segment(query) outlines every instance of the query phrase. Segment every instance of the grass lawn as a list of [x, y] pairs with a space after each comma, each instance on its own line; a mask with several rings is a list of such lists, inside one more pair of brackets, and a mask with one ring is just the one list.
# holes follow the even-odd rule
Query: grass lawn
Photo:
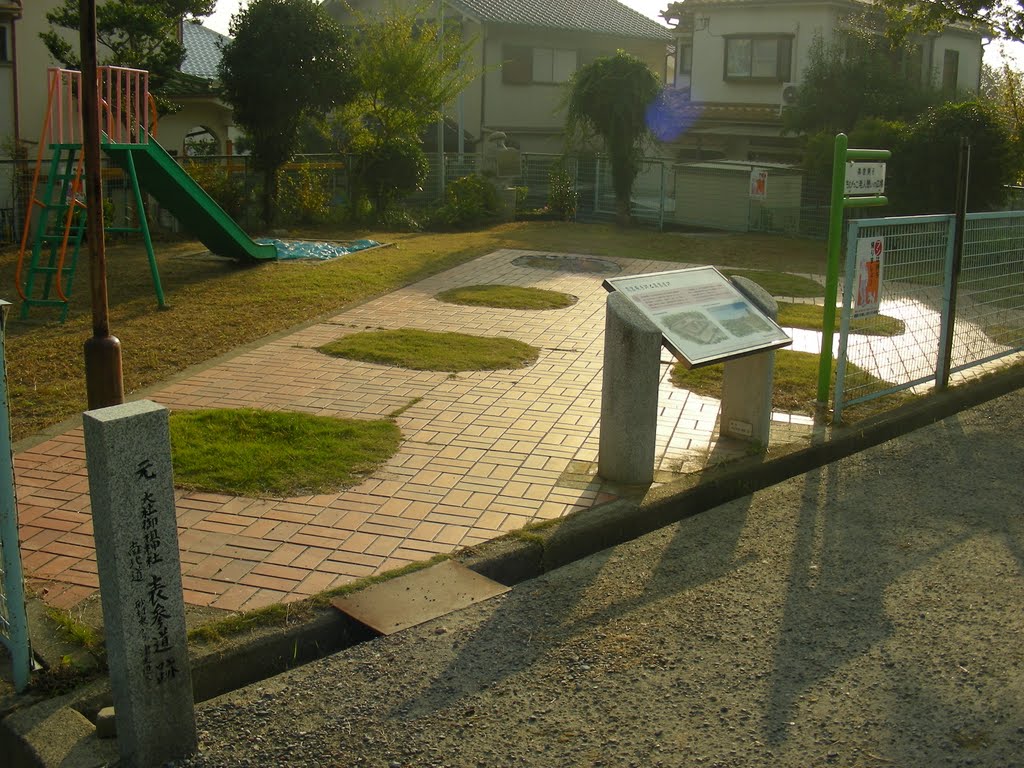
[[331, 492], [354, 485], [377, 468], [397, 450], [401, 439], [400, 429], [390, 420], [365, 420], [319, 417], [306, 414], [245, 409], [177, 411], [169, 416], [175, 485], [183, 488], [235, 495], [284, 497]]
[[[780, 349], [775, 356], [774, 385], [772, 405], [774, 410], [813, 415], [816, 397], [819, 355]], [[721, 398], [724, 364], [688, 369], [682, 363], [676, 363], [671, 369], [671, 378], [673, 385], [703, 396]], [[884, 401], [872, 401], [861, 406], [851, 415], [848, 410], [844, 412], [847, 421], [864, 416], [871, 410], [878, 410], [878, 403]], [[892, 407], [914, 397], [909, 391], [884, 398], [885, 408]], [[880, 381], [849, 363], [848, 370], [873, 381]]]
[[542, 289], [494, 284], [477, 285], [451, 289], [438, 294], [435, 298], [441, 301], [461, 305], [511, 309], [518, 310], [545, 310], [565, 308], [575, 303], [576, 297], [560, 292]]
[[[390, 291], [502, 248], [584, 253], [611, 258], [623, 257], [814, 273], [824, 272], [824, 243], [770, 235], [730, 235], [708, 236], [557, 222], [517, 222], [474, 232], [415, 234], [343, 229], [294, 231], [288, 236], [331, 241], [369, 237], [394, 247], [361, 252], [331, 262], [289, 262], [246, 265], [210, 257], [196, 241], [156, 242], [159, 268], [170, 309], [157, 311], [143, 246], [111, 239], [107, 255], [111, 330], [122, 342], [125, 392], [129, 395], [194, 365], [271, 334], [338, 311], [347, 306]], [[82, 344], [91, 334], [87, 266], [82, 256], [67, 324], [51, 322], [57, 313], [34, 308], [29, 322], [17, 319], [17, 305], [7, 329], [7, 363], [14, 439], [24, 438], [86, 409]], [[15, 302], [14, 277], [17, 248], [0, 251], [0, 281], [9, 288], [6, 298]]]
[[448, 332], [442, 333], [410, 329], [359, 332], [343, 337], [318, 349], [325, 354], [355, 360], [418, 370], [459, 372], [466, 371], [512, 369], [521, 368], [536, 361], [539, 350], [521, 341], [500, 337], [487, 337]]
[[773, 296], [778, 297], [805, 298], [815, 298], [824, 296], [824, 286], [816, 281], [802, 276], [778, 271], [752, 270], [720, 270], [727, 276], [741, 276], [747, 278], [761, 286]]
[[[795, 328], [822, 331], [824, 311], [823, 306], [783, 302], [779, 302], [779, 325], [786, 328]], [[904, 322], [898, 319], [883, 315], [868, 318], [859, 318], [851, 320], [851, 331], [858, 334], [880, 336], [895, 336], [903, 334], [906, 330]], [[837, 308], [837, 331], [840, 311]]]

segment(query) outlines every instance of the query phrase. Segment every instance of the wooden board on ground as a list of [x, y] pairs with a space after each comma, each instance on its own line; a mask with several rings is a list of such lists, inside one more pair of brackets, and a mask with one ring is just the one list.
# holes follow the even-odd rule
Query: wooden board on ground
[[510, 588], [483, 576], [453, 561], [446, 562], [377, 584], [354, 594], [331, 599], [331, 604], [339, 610], [378, 632], [389, 635], [509, 591]]

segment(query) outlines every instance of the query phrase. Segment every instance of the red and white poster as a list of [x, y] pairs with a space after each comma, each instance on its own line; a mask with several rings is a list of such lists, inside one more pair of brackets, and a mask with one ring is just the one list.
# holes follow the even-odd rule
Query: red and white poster
[[856, 290], [853, 314], [855, 318], [877, 315], [880, 309], [884, 256], [884, 238], [860, 238], [857, 242], [857, 265], [855, 285]]

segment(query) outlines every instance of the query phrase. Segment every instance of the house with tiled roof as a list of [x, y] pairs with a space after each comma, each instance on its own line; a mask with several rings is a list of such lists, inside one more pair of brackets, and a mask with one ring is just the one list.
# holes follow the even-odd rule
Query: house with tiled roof
[[183, 22], [180, 26], [181, 41], [185, 48], [186, 55], [179, 72], [165, 87], [162, 95], [180, 107], [177, 111], [162, 117], [159, 124], [158, 140], [172, 154], [187, 154], [191, 142], [214, 142], [213, 154], [226, 154], [229, 149], [229, 130], [233, 123], [231, 106], [221, 99], [218, 78], [218, 68], [223, 47], [229, 38], [197, 22]]
[[[48, 92], [47, 68], [55, 65], [39, 35], [50, 28], [45, 16], [59, 4], [60, 0], [34, 0], [23, 2], [19, 13], [5, 11], [18, 5], [14, 0], [0, 0], [0, 26], [4, 31], [4, 38], [9, 41], [7, 65], [0, 63], [0, 99], [4, 98], [3, 78], [9, 74], [12, 83], [11, 110], [2, 109], [3, 118], [16, 115], [17, 126], [10, 126], [0, 123], [0, 139], [15, 134], [23, 142], [33, 146], [38, 140], [42, 127]], [[183, 108], [173, 115], [164, 117], [160, 122], [159, 139], [168, 150], [182, 152], [185, 134], [204, 124], [218, 137], [222, 148], [227, 136], [227, 127], [230, 123], [230, 109], [217, 98], [215, 78], [220, 44], [227, 38], [214, 31], [193, 23], [183, 23], [182, 40], [186, 48], [186, 59], [181, 73], [167, 95]], [[77, 34], [67, 31], [67, 39], [77, 45]]]
[[[704, 160], [719, 160], [799, 162], [802, 150], [798, 137], [783, 134], [781, 110], [797, 96], [814, 40], [838, 42], [853, 29], [872, 22], [870, 0], [682, 0], [669, 5], [663, 14], [674, 27], [676, 46], [674, 89], [672, 93], [673, 115], [679, 133], [674, 142], [682, 157]], [[952, 26], [939, 33], [915, 38], [903, 66], [907, 77], [951, 91], [979, 89], [982, 60], [982, 33], [966, 26]]]
[[[593, 0], [585, 3], [567, 0], [445, 0], [427, 10], [443, 9], [444, 26], [459, 25], [465, 40], [472, 41], [471, 66], [481, 72], [453, 105], [447, 106], [447, 113], [474, 140], [486, 139], [490, 133], [503, 132], [508, 143], [525, 151], [558, 153], [564, 150], [564, 107], [565, 85], [576, 70], [600, 56], [612, 55], [620, 48], [640, 58], [662, 77], [666, 74], [667, 49], [673, 37], [669, 29], [615, 0]], [[344, 24], [352, 21], [346, 5], [369, 17], [384, 12], [394, 0], [324, 0], [324, 9]]]

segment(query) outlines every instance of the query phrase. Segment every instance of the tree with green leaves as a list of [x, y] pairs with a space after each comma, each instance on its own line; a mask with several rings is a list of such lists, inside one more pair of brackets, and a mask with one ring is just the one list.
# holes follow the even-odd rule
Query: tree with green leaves
[[795, 103], [783, 110], [783, 121], [787, 130], [809, 134], [823, 130], [833, 133], [850, 131], [859, 120], [870, 117], [886, 120], [911, 120], [941, 100], [940, 94], [922, 82], [920, 50], [908, 45], [893, 45], [881, 37], [866, 34], [845, 39], [843, 43], [827, 43], [819, 36], [813, 40], [808, 53], [808, 64], [802, 76]]
[[444, 105], [452, 103], [477, 74], [468, 57], [472, 41], [463, 40], [460, 25], [452, 24], [443, 30], [432, 16], [435, 6], [421, 4], [403, 9], [394, 6], [376, 18], [352, 11], [351, 18], [358, 33], [351, 38], [359, 87], [358, 95], [331, 116], [332, 130], [342, 150], [356, 155], [361, 159], [356, 168], [359, 192], [373, 195], [378, 215], [397, 194], [406, 193], [421, 184], [425, 176], [426, 160], [419, 145], [422, 133], [441, 119]]
[[224, 47], [219, 70], [225, 97], [233, 108], [236, 123], [247, 132], [257, 168], [264, 174], [263, 221], [269, 228], [273, 220], [279, 170], [296, 152], [302, 126], [307, 118], [323, 115], [353, 98], [358, 86], [351, 46], [344, 31], [312, 0], [255, 0], [232, 18], [230, 29], [233, 39]]
[[884, 10], [889, 21], [890, 35], [896, 39], [902, 39], [912, 32], [932, 33], [940, 31], [944, 26], [957, 23], [974, 25], [993, 32], [1000, 38], [1024, 41], [1024, 7], [1016, 0], [928, 0], [916, 3], [907, 3], [902, 0], [875, 0], [876, 4]]
[[[101, 56], [101, 63], [143, 69], [150, 71], [150, 90], [156, 92], [180, 69], [186, 51], [178, 39], [177, 28], [181, 20], [207, 16], [213, 12], [217, 0], [107, 0], [97, 4], [97, 42], [110, 52]], [[64, 66], [76, 69], [80, 67], [77, 32], [80, 27], [80, 0], [65, 0], [45, 15], [52, 28], [40, 35], [53, 58]]]
[[661, 86], [657, 75], [641, 60], [620, 50], [614, 56], [600, 58], [576, 71], [569, 84], [567, 119], [567, 132], [576, 142], [591, 134], [601, 137], [610, 159], [613, 187], [616, 199], [617, 221], [621, 224], [629, 224], [631, 220], [631, 190], [640, 167], [644, 142], [651, 136], [648, 120], [648, 111], [661, 95]]

